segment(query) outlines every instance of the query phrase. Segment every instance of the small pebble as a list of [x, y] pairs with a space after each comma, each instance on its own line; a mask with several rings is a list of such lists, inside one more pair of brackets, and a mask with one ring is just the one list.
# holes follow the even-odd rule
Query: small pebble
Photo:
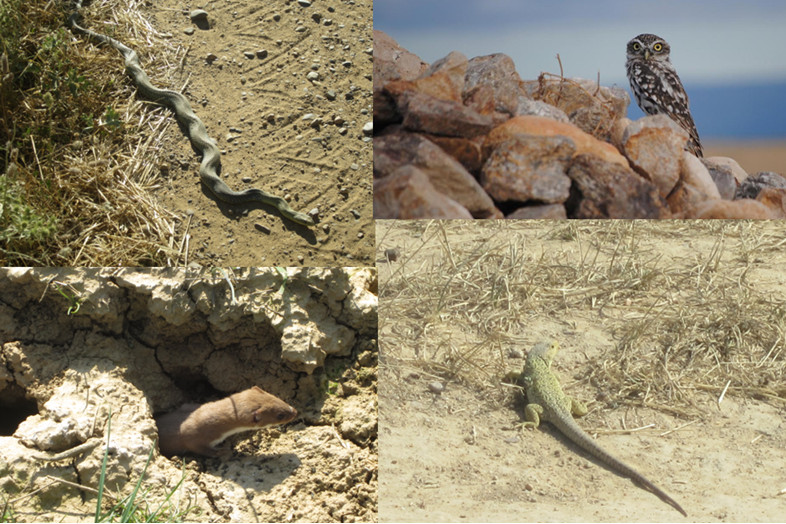
[[331, 90], [327, 90], [325, 94], [326, 98], [330, 101], [334, 101], [335, 100], [337, 96], [335, 91]]
[[309, 0], [298, 0], [298, 4], [303, 7], [310, 7], [311, 5], [311, 1]]
[[218, 57], [216, 54], [212, 53], [208, 53], [205, 59], [206, 60], [208, 64], [212, 64], [214, 61], [218, 59]]
[[320, 76], [318, 72], [314, 71], [310, 71], [306, 76], [307, 79], [313, 81], [314, 81], [318, 80]]
[[255, 53], [248, 51], [246, 51], [242, 54], [248, 59], [252, 59], [255, 57]]
[[190, 16], [192, 22], [196, 23], [203, 22], [207, 20], [208, 14], [205, 10], [199, 9], [191, 11]]
[[387, 260], [390, 261], [395, 261], [398, 259], [399, 255], [400, 254], [398, 249], [394, 248], [388, 248], [390, 249], [386, 249], [384, 253]]
[[255, 228], [262, 232], [266, 234], [270, 234], [271, 230], [266, 226], [258, 222], [254, 224]]
[[365, 135], [372, 135], [373, 133], [373, 121], [369, 121], [363, 126], [362, 131]]
[[441, 394], [444, 390], [444, 386], [441, 382], [437, 381], [433, 381], [428, 383], [428, 389], [433, 393], [437, 394]]
[[256, 53], [257, 58], [262, 59], [266, 58], [268, 55], [268, 51], [264, 49], [260, 50], [257, 50]]
[[186, 35], [193, 35], [195, 31], [193, 27], [188, 27], [183, 30]]

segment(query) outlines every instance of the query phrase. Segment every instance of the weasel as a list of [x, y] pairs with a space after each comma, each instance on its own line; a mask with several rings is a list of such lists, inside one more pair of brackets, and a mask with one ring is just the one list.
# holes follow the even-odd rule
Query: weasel
[[297, 416], [297, 411], [285, 402], [255, 386], [220, 400], [203, 404], [185, 404], [176, 411], [156, 417], [159, 436], [159, 445], [161, 453], [166, 456], [171, 456], [176, 454], [191, 453], [214, 457], [220, 454], [214, 447], [228, 437], [236, 433], [289, 422]]

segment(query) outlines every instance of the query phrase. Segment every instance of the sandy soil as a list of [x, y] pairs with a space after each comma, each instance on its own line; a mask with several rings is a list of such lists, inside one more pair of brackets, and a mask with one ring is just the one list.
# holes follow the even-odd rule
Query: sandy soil
[[[510, 225], [425, 222], [378, 221], [378, 259], [386, 249], [399, 249], [397, 261], [380, 263], [380, 459], [379, 518], [381, 522], [537, 522], [660, 522], [683, 521], [765, 522], [783, 520], [786, 450], [783, 395], [769, 399], [730, 388], [720, 405], [718, 391], [703, 394], [695, 383], [682, 389], [674, 411], [645, 408], [585, 378], [589, 364], [598, 364], [603, 349], [619, 344], [620, 330], [641, 317], [641, 303], [662, 290], [645, 288], [626, 297], [623, 286], [599, 286], [591, 297], [566, 284], [546, 290], [529, 281], [545, 274], [587, 274], [589, 289], [627, 262], [646, 268], [664, 268], [692, 283], [683, 296], [669, 288], [664, 308], [677, 305], [696, 293], [704, 276], [724, 290], [740, 277], [751, 287], [750, 303], [770, 298], [781, 304], [786, 287], [785, 256], [780, 247], [786, 238], [779, 223], [589, 223], [570, 226], [548, 221], [524, 221]], [[540, 429], [520, 431], [521, 405], [512, 389], [501, 384], [506, 369], [520, 371], [527, 351], [538, 341], [556, 339], [563, 347], [553, 366], [568, 394], [589, 402], [590, 414], [578, 421], [602, 446], [658, 484], [687, 510], [687, 519], [653, 495], [603, 467], [545, 423]], [[699, 331], [714, 311], [695, 311], [685, 318], [684, 332]], [[610, 228], [630, 228], [627, 233], [616, 230], [618, 245], [604, 238]], [[711, 275], [703, 273], [707, 259], [719, 261]], [[518, 294], [522, 305], [506, 302], [506, 296]], [[779, 340], [770, 355], [783, 353], [783, 340]], [[506, 307], [486, 307], [489, 296]], [[456, 289], [467, 298], [457, 301], [451, 297]], [[423, 314], [407, 314], [419, 303]], [[517, 257], [520, 263], [498, 269]], [[547, 300], [546, 291], [558, 298]], [[444, 385], [440, 393], [433, 382]]]
[[733, 158], [751, 175], [762, 171], [770, 171], [786, 175], [786, 140], [761, 140], [759, 141], [708, 141], [705, 147], [705, 156], [725, 156]]
[[[257, 187], [289, 199], [292, 207], [303, 212], [319, 209], [318, 224], [311, 229], [290, 223], [269, 206], [234, 208], [217, 202], [198, 182], [198, 159], [176, 125], [170, 126], [167, 139], [160, 146], [165, 153], [161, 168], [167, 182], [157, 195], [182, 218], [179, 234], [191, 234], [189, 260], [203, 265], [266, 266], [369, 266], [374, 247], [371, 188], [372, 143], [361, 129], [371, 118], [372, 0], [319, 0], [307, 8], [292, 0], [275, 0], [262, 3], [247, 1], [212, 1], [201, 4], [165, 0], [148, 4], [146, 15], [158, 31], [172, 35], [171, 44], [188, 50], [181, 67], [173, 67], [162, 87], [178, 89], [187, 84], [185, 94], [222, 151], [222, 176], [234, 190]], [[210, 27], [203, 30], [190, 21], [189, 11], [199, 8], [207, 10]], [[151, 70], [154, 83], [163, 84], [161, 75]], [[305, 76], [316, 71], [320, 79], [311, 82]], [[205, 59], [211, 52], [217, 57], [211, 64]], [[313, 128], [314, 117], [324, 121]]]

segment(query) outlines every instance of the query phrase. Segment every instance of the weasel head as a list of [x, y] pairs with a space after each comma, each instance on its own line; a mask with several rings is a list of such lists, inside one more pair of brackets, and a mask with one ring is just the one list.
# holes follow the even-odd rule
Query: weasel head
[[259, 427], [282, 424], [286, 423], [294, 419], [298, 414], [296, 410], [285, 402], [277, 397], [268, 393], [256, 386], [255, 386], [248, 391], [248, 396], [247, 400], [250, 404], [251, 410], [251, 421], [253, 425]]

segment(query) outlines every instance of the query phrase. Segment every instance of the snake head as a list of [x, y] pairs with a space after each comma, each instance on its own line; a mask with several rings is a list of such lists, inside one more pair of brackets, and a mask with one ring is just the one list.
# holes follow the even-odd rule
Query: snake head
[[292, 220], [297, 223], [306, 226], [311, 227], [315, 225], [315, 223], [312, 217], [304, 213], [299, 213], [299, 212], [292, 216]]

